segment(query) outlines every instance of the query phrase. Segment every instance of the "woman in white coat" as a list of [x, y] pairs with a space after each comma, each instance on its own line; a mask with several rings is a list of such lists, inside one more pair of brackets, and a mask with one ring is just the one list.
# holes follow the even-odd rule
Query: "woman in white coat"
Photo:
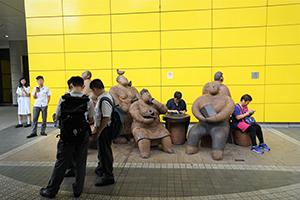
[[19, 124], [15, 127], [18, 128], [23, 126], [22, 121], [22, 115], [27, 115], [27, 124], [23, 127], [30, 127], [31, 125], [31, 113], [30, 94], [30, 88], [25, 78], [22, 77], [19, 82], [19, 87], [18, 87], [16, 92], [18, 95], [18, 116]]

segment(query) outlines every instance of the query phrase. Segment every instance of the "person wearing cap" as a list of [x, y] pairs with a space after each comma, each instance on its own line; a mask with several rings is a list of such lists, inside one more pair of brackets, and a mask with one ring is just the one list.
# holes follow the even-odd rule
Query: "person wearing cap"
[[[231, 95], [229, 90], [227, 86], [223, 84], [224, 79], [223, 74], [223, 73], [219, 71], [215, 73], [214, 77], [214, 81], [217, 81], [219, 84], [219, 89], [221, 94], [229, 96], [231, 99]], [[203, 88], [202, 94], [207, 94], [208, 92], [209, 84], [211, 83], [207, 83]]]

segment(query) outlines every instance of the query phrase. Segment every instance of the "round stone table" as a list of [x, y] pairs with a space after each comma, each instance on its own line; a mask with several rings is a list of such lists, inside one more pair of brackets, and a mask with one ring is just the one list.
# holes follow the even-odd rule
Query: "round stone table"
[[186, 138], [186, 134], [188, 129], [188, 127], [190, 120], [190, 115], [186, 114], [167, 114], [163, 116], [163, 120], [166, 121], [166, 127], [169, 131], [171, 135], [172, 143], [176, 145], [184, 144]]

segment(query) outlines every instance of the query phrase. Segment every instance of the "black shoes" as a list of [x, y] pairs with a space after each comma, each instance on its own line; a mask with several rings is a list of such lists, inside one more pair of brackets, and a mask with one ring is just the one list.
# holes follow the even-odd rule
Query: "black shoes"
[[31, 126], [31, 124], [27, 124], [23, 127], [26, 128]]
[[31, 134], [26, 137], [29, 138], [36, 137], [38, 135], [36, 134]]
[[96, 169], [95, 172], [99, 177], [102, 177], [103, 175], [103, 173]]
[[99, 182], [97, 182], [96, 181], [95, 186], [103, 186], [110, 185], [115, 183], [115, 180], [113, 179], [103, 179]]
[[40, 195], [44, 197], [50, 198], [54, 198], [55, 197], [55, 193], [54, 195], [50, 194], [46, 188], [41, 188], [40, 191]]
[[[23, 127], [23, 124], [18, 124], [18, 125], [14, 127], [17, 128]], [[32, 124], [28, 124], [24, 125], [24, 128], [30, 127], [31, 125]]]
[[81, 193], [76, 193], [74, 192], [73, 194], [75, 198], [76, 198], [80, 197]]
[[[38, 135], [36, 134], [31, 134], [27, 136], [27, 138], [36, 137]], [[42, 136], [47, 136], [47, 134], [45, 133], [41, 133]]]
[[17, 128], [23, 127], [23, 124], [19, 124], [14, 127]]
[[64, 177], [75, 177], [75, 170], [73, 169], [67, 169], [65, 173]]

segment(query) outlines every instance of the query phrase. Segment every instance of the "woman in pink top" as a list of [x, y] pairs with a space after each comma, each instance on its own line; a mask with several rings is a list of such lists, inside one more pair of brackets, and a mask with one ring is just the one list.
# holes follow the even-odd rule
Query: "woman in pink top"
[[[263, 134], [261, 128], [259, 124], [255, 123], [251, 125], [246, 123], [244, 119], [254, 114], [255, 110], [250, 109], [249, 111], [247, 105], [252, 101], [252, 97], [250, 95], [246, 94], [241, 97], [241, 99], [239, 103], [235, 105], [235, 109], [233, 113], [232, 123], [234, 127], [235, 128], [243, 132], [250, 132], [250, 137], [252, 142], [252, 146], [251, 150], [257, 153], [264, 153], [263, 149], [264, 151], [270, 151], [270, 148], [264, 143]], [[256, 140], [256, 135], [258, 138], [260, 143], [258, 147]]]

